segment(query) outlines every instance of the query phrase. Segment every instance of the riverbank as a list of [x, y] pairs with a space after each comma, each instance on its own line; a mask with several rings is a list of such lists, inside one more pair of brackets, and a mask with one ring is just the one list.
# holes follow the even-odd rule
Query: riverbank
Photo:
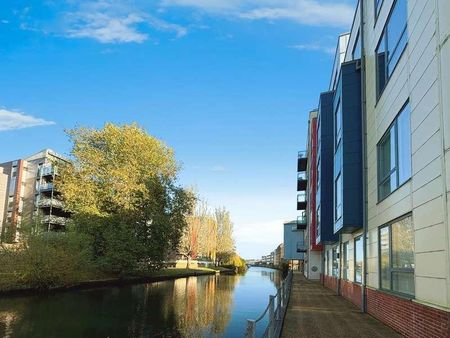
[[215, 267], [214, 269], [206, 268], [193, 268], [187, 269], [175, 268], [171, 268], [150, 272], [125, 276], [111, 276], [86, 280], [73, 283], [69, 285], [51, 287], [46, 289], [30, 288], [13, 288], [0, 290], [0, 296], [28, 295], [42, 293], [61, 292], [73, 290], [78, 290], [110, 286], [119, 286], [132, 284], [149, 283], [157, 282], [195, 276], [212, 275], [217, 273], [226, 274], [232, 272], [232, 270], [219, 267]]

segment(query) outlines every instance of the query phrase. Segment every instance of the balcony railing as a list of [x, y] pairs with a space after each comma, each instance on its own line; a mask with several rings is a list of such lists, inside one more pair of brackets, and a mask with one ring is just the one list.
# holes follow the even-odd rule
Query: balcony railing
[[60, 200], [53, 198], [54, 199], [48, 198], [41, 198], [38, 203], [38, 206], [41, 207], [53, 207], [62, 208], [63, 206], [62, 200], [61, 202]]
[[40, 167], [38, 171], [38, 177], [43, 176], [51, 176], [56, 175], [58, 174], [57, 169], [57, 168], [52, 165], [45, 165], [41, 167]]
[[306, 210], [307, 201], [306, 200], [306, 193], [305, 191], [301, 191], [297, 196], [297, 210]]
[[49, 191], [53, 190], [54, 186], [53, 183], [44, 183], [39, 186], [39, 191]]
[[298, 242], [297, 245], [297, 252], [299, 253], [303, 253], [307, 252], [308, 247], [302, 242]]
[[306, 171], [307, 167], [307, 152], [305, 151], [299, 151], [298, 154], [298, 160], [297, 171], [299, 172]]
[[307, 219], [305, 211], [304, 213], [303, 211], [302, 215], [298, 216], [297, 219], [297, 230], [305, 230], [307, 227]]
[[68, 220], [64, 217], [55, 216], [51, 215], [46, 215], [48, 216], [44, 216], [42, 222], [48, 224], [52, 224], [65, 225], [67, 221]]

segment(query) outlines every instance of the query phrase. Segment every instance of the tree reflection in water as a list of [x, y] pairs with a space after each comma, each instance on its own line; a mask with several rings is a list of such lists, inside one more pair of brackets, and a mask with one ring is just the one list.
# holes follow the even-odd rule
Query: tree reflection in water
[[130, 286], [105, 288], [35, 296], [7, 298], [0, 300], [0, 337], [14, 338], [19, 337], [127, 337], [200, 337], [205, 336], [222, 337], [230, 320], [233, 303], [233, 291], [240, 276], [205, 276], [186, 278], [163, 282]]
[[239, 279], [239, 276], [215, 276], [207, 279], [194, 277], [176, 280], [174, 284], [174, 297], [173, 301], [175, 310], [177, 327], [183, 337], [197, 337], [208, 336], [219, 337], [223, 335], [230, 319], [231, 315], [234, 288]]

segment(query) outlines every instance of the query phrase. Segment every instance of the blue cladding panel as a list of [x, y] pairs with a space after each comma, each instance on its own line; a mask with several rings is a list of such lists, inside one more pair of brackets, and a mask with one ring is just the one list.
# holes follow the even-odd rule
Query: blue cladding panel
[[361, 102], [361, 75], [355, 60], [342, 65], [341, 70], [340, 82], [334, 100], [334, 106], [338, 105], [339, 99], [342, 103], [342, 147], [341, 151], [337, 151], [334, 156], [334, 177], [341, 173], [343, 180], [343, 214], [342, 218], [336, 221], [334, 227], [335, 233], [344, 232], [351, 232], [362, 227], [363, 219], [363, 199], [362, 154], [362, 125]]
[[320, 121], [318, 133], [318, 145], [320, 145], [318, 149], [318, 156], [320, 159], [320, 181], [319, 190], [317, 194], [317, 207], [320, 208], [320, 232], [318, 238], [317, 243], [326, 243], [338, 241], [338, 236], [334, 234], [333, 228], [334, 224], [333, 219], [333, 186], [334, 138], [334, 125], [333, 102], [334, 92], [327, 92], [320, 95], [320, 99], [318, 121]]

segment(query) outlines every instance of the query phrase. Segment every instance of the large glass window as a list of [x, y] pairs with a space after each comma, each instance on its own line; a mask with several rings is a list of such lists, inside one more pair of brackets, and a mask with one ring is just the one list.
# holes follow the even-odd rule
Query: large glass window
[[354, 249], [355, 253], [354, 266], [355, 282], [358, 283], [362, 283], [363, 260], [363, 239], [361, 235], [360, 237], [356, 238], [354, 242]]
[[414, 280], [414, 269], [415, 265], [414, 256], [414, 230], [412, 224], [412, 219], [410, 215], [387, 225], [379, 229], [380, 273], [380, 288], [414, 296], [415, 291]]
[[343, 175], [339, 174], [335, 181], [335, 220], [339, 220], [342, 216], [342, 176]]
[[381, 140], [378, 145], [378, 197], [381, 201], [411, 177], [411, 141], [410, 118], [410, 109], [409, 104], [406, 104]]
[[320, 219], [321, 221], [320, 212], [320, 206], [317, 207], [316, 222], [316, 238], [320, 238], [321, 226]]
[[350, 251], [349, 242], [345, 242], [343, 245], [343, 279], [348, 280], [349, 278], [349, 269], [350, 255]]
[[339, 266], [338, 253], [337, 248], [333, 248], [332, 251], [332, 276], [337, 277], [338, 277], [339, 273]]
[[362, 283], [362, 277], [363, 257], [363, 240], [362, 236], [357, 237], [359, 238], [355, 238], [355, 282], [358, 283]]
[[406, 46], [407, 42], [407, 0], [396, 0], [381, 37], [376, 50], [377, 59], [377, 97], [380, 96], [388, 80], [392, 74]]

